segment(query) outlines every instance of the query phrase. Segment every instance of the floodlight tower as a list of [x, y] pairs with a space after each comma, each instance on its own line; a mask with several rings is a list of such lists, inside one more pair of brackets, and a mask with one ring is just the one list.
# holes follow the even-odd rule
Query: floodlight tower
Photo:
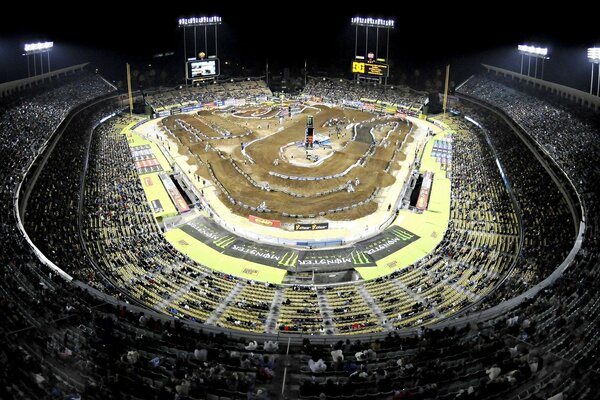
[[[389, 75], [389, 38], [390, 30], [394, 29], [395, 23], [394, 19], [388, 19], [364, 17], [352, 17], [351, 24], [355, 26], [355, 51], [352, 72], [355, 73], [357, 80], [361, 77], [380, 80], [384, 78], [384, 84], [387, 85], [387, 79]], [[385, 29], [386, 37], [385, 54], [385, 58], [379, 56], [379, 33], [380, 29]], [[365, 36], [365, 43], [364, 52], [359, 54], [358, 42], [359, 28], [364, 28]], [[375, 49], [369, 49], [369, 30], [375, 29]]]
[[541, 79], [543, 79], [544, 65], [544, 60], [549, 59], [547, 47], [541, 47], [523, 44], [518, 45], [518, 50], [521, 55], [521, 69], [520, 73], [523, 74], [523, 65], [524, 57], [527, 56], [528, 57], [528, 61], [527, 76], [530, 76], [530, 67], [531, 57], [534, 57], [535, 61], [535, 67], [534, 78], [537, 78], [537, 69], [538, 59], [542, 59], [542, 64]]
[[24, 51], [23, 56], [27, 57], [28, 69], [28, 77], [32, 76], [31, 75], [30, 68], [30, 56], [33, 56], [33, 62], [34, 76], [38, 75], [37, 74], [36, 59], [36, 54], [40, 54], [40, 74], [44, 74], [43, 67], [44, 62], [43, 58], [43, 54], [46, 53], [47, 55], [47, 71], [45, 72], [50, 72], [50, 59], [49, 55], [52, 48], [53, 48], [54, 42], [38, 42], [36, 43], [28, 43], [24, 45]]
[[208, 29], [210, 27], [214, 27], [214, 57], [217, 58], [218, 54], [218, 27], [222, 22], [221, 16], [202, 16], [200, 17], [178, 18], [178, 27], [183, 29], [184, 65], [187, 71], [187, 65], [188, 59], [187, 55], [186, 28], [193, 28], [194, 50], [194, 58], [200, 55], [199, 54], [197, 44], [197, 27], [204, 27], [204, 48], [202, 53], [209, 54], [208, 39], [209, 34]]
[[591, 71], [590, 94], [592, 94], [594, 74], [594, 68], [595, 64], [598, 64], [598, 68], [597, 89], [596, 95], [600, 97], [600, 47], [595, 47], [591, 48], [588, 48], [588, 59], [592, 65]]

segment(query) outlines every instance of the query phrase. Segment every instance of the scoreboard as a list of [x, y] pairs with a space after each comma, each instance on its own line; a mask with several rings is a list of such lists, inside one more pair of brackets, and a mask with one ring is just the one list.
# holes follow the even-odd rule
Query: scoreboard
[[353, 60], [352, 63], [352, 73], [374, 77], [388, 77], [389, 73], [389, 68], [388, 64], [372, 62], [367, 62], [363, 61]]
[[214, 58], [215, 59], [191, 60], [187, 62], [187, 79], [205, 78], [217, 76], [220, 74], [220, 67], [218, 59]]

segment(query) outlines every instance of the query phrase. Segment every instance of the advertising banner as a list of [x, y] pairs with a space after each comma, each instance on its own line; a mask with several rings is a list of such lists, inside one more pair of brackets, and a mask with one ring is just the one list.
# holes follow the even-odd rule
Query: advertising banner
[[265, 226], [273, 227], [276, 228], [280, 228], [281, 224], [282, 223], [278, 220], [274, 220], [258, 217], [253, 215], [249, 215], [248, 217], [249, 221], [258, 224]]
[[295, 223], [294, 226], [294, 230], [297, 231], [324, 230], [328, 229], [328, 224], [329, 223], [326, 222], [322, 223]]

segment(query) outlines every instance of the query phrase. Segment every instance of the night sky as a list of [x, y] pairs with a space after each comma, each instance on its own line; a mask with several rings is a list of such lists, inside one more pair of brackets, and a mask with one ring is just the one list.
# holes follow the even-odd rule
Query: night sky
[[255, 6], [237, 8], [223, 1], [213, 2], [221, 6], [183, 5], [167, 2], [161, 7], [150, 6], [148, 2], [111, 2], [82, 3], [79, 17], [72, 16], [71, 8], [53, 3], [52, 7], [36, 7], [25, 2], [15, 2], [22, 9], [2, 13], [0, 28], [0, 82], [27, 77], [27, 61], [21, 56], [23, 42], [53, 39], [56, 47], [50, 55], [53, 69], [89, 60], [109, 79], [122, 79], [123, 64], [127, 61], [139, 64], [152, 62], [155, 53], [175, 51], [173, 58], [183, 61], [181, 31], [177, 29], [177, 17], [219, 14], [225, 22], [219, 28], [219, 55], [222, 60], [230, 60], [260, 71], [268, 58], [272, 70], [288, 67], [298, 70], [308, 58], [309, 71], [334, 67], [347, 69], [353, 56], [354, 28], [350, 26], [350, 18], [354, 15], [395, 18], [396, 28], [391, 35], [390, 58], [395, 71], [404, 71], [409, 75], [416, 67], [425, 73], [442, 68], [447, 62], [452, 65], [452, 78], [458, 82], [477, 69], [478, 63], [485, 62], [515, 70], [519, 68], [520, 58], [515, 48], [519, 42], [549, 43], [552, 56], [545, 69], [545, 78], [585, 90], [589, 87], [590, 67], [586, 57], [586, 48], [600, 42], [600, 31], [593, 15], [573, 2], [548, 10], [548, 15], [537, 14], [536, 6], [501, 2], [480, 2], [478, 7], [449, 3], [444, 9], [422, 1], [387, 2], [389, 6], [321, 11], [318, 2], [254, 2]]

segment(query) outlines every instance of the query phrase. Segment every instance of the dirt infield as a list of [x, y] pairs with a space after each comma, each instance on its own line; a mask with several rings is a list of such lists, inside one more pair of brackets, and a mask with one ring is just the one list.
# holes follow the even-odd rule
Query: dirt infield
[[[242, 110], [225, 113], [203, 111], [196, 115], [181, 115], [165, 118], [163, 122], [182, 144], [190, 163], [195, 163], [198, 168], [196, 174], [205, 180], [210, 180], [209, 164], [216, 179], [233, 199], [250, 207], [258, 207], [263, 201], [272, 212], [260, 214], [265, 217], [290, 221], [297, 220], [281, 215], [285, 213], [306, 218], [327, 212], [326, 218], [334, 220], [351, 220], [373, 213], [378, 207], [377, 198], [371, 199], [373, 192], [393, 184], [395, 179], [392, 173], [397, 170], [398, 161], [405, 159], [406, 155], [396, 149], [406, 139], [410, 127], [400, 120], [377, 118], [369, 122], [374, 114], [353, 110], [327, 107], [320, 105], [292, 117], [286, 117], [280, 125], [278, 114], [265, 107], [246, 108]], [[307, 115], [314, 115], [316, 133], [331, 140], [333, 149], [341, 149], [317, 166], [307, 168], [289, 163], [278, 157], [280, 148], [289, 143], [303, 140]], [[219, 197], [234, 213], [245, 216], [258, 213], [241, 206], [232, 204], [225, 193], [220, 193]], [[199, 136], [176, 123], [176, 119], [180, 119], [203, 133], [205, 137]], [[282, 178], [271, 173], [276, 173], [288, 176], [310, 177], [321, 180], [306, 181]], [[269, 114], [272, 118], [244, 119], [234, 116], [241, 113], [245, 116]], [[355, 131], [344, 122], [361, 123], [358, 127], [357, 140], [351, 140]], [[227, 132], [234, 136], [250, 132], [248, 136], [231, 138], [227, 137]], [[336, 174], [345, 175], [329, 179], [319, 179]], [[246, 157], [242, 152], [242, 142], [246, 145]], [[330, 121], [344, 121], [343, 126], [337, 125]], [[331, 213], [327, 211], [344, 208], [347, 210]], [[353, 191], [346, 190], [349, 181], [352, 185]], [[271, 191], [264, 190], [266, 184]]]

